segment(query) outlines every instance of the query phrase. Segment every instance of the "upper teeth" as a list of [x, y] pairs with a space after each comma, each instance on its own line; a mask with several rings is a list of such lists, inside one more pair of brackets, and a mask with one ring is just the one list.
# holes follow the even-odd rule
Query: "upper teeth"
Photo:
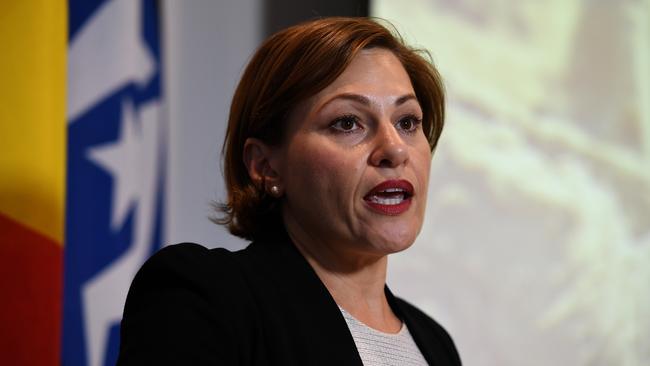
[[399, 192], [403, 192], [404, 190], [400, 188], [389, 188], [384, 190], [381, 192], [390, 193]]

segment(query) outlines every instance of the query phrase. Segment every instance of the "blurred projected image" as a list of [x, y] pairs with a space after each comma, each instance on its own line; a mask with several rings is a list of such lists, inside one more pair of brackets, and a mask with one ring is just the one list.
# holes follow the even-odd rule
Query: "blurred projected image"
[[[391, 20], [409, 43], [429, 50], [446, 83], [448, 95], [447, 124], [433, 161], [428, 213], [423, 232], [410, 254], [394, 258], [390, 283], [442, 321], [453, 335], [466, 365], [650, 365], [650, 1], [587, 1], [565, 0], [533, 1], [383, 0], [372, 3], [372, 15]], [[414, 270], [425, 280], [412, 281]]]

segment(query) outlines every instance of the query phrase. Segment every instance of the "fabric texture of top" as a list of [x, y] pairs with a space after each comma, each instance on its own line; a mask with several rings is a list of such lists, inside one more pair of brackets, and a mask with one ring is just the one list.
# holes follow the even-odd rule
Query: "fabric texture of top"
[[402, 327], [398, 333], [394, 334], [385, 333], [374, 329], [361, 322], [342, 308], [339, 307], [346, 322], [349, 328], [364, 366], [427, 366], [426, 361], [414, 341], [410, 333], [406, 324], [402, 322]]
[[[318, 365], [359, 366], [363, 364], [353, 338], [345, 320], [332, 296], [287, 235], [283, 233], [254, 242], [244, 250], [233, 252], [222, 249], [207, 249], [199, 245], [187, 243], [165, 247], [146, 262], [135, 277], [128, 294], [121, 325], [120, 350], [117, 365], [302, 365]], [[459, 366], [461, 362], [452, 340], [444, 329], [432, 319], [410, 304], [396, 297], [385, 286], [385, 292], [391, 309], [407, 326], [415, 342], [428, 364], [439, 366]]]

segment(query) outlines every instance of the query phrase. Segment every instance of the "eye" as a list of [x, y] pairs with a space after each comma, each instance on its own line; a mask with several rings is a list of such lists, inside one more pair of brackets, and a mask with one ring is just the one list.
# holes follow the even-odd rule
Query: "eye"
[[414, 115], [408, 115], [399, 119], [396, 125], [397, 128], [406, 132], [411, 133], [415, 132], [422, 123], [422, 119]]
[[359, 122], [359, 118], [353, 115], [346, 115], [336, 118], [329, 126], [338, 132], [349, 133], [361, 129]]

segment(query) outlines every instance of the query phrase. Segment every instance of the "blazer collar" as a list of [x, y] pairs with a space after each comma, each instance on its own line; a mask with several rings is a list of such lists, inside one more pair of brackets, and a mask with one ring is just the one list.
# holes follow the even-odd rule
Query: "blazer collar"
[[[247, 250], [259, 253], [264, 260], [257, 264], [266, 267], [265, 272], [269, 274], [279, 287], [286, 290], [285, 296], [296, 302], [296, 318], [300, 318], [304, 325], [319, 333], [319, 338], [328, 340], [312, 350], [315, 359], [320, 360], [318, 364], [361, 366], [362, 362], [347, 324], [338, 306], [327, 289], [311, 266], [298, 250], [286, 232], [283, 232], [266, 240], [253, 242]], [[433, 364], [436, 357], [433, 355], [424, 330], [416, 320], [393, 294], [386, 285], [385, 292], [389, 305], [395, 313], [407, 326], [416, 344], [429, 364]]]
[[313, 269], [291, 241], [287, 233], [259, 241], [255, 241], [247, 248], [259, 269], [263, 270], [268, 280], [274, 283], [273, 287], [279, 291], [279, 295], [288, 302], [288, 311], [292, 312], [291, 317], [300, 321], [299, 327], [307, 333], [311, 331], [314, 335], [312, 340], [305, 339], [303, 344], [316, 364], [323, 365], [362, 366], [362, 362], [351, 334], [338, 306], [325, 286], [321, 281]]

